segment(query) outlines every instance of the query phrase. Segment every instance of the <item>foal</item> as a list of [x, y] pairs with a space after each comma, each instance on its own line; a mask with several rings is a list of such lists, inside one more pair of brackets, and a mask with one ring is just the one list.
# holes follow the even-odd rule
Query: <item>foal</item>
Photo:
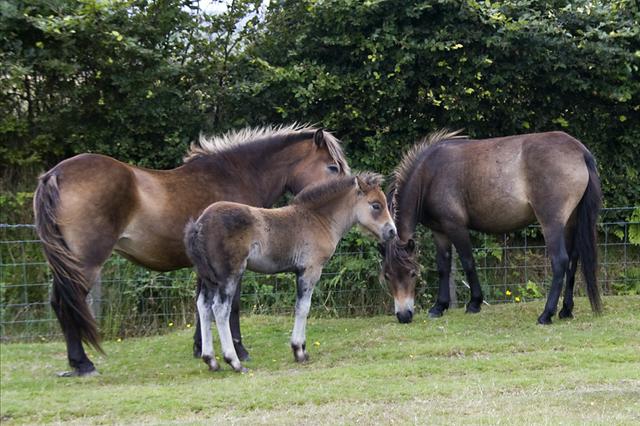
[[215, 318], [225, 361], [237, 372], [246, 372], [239, 359], [233, 344], [229, 323], [232, 298], [246, 269], [264, 273], [295, 272], [297, 276], [297, 296], [291, 344], [295, 360], [300, 363], [308, 360], [305, 331], [313, 289], [321, 274], [324, 265], [333, 254], [340, 239], [355, 223], [359, 224], [385, 242], [395, 237], [396, 229], [387, 207], [386, 198], [380, 187], [383, 178], [377, 174], [366, 172], [338, 179], [304, 189], [287, 207], [269, 210], [230, 202], [218, 202], [209, 206], [196, 221], [190, 221], [185, 230], [185, 246], [188, 255], [195, 267], [202, 285], [197, 301], [198, 314], [201, 322], [202, 358], [212, 371], [220, 368], [214, 356], [211, 329], [212, 313]]

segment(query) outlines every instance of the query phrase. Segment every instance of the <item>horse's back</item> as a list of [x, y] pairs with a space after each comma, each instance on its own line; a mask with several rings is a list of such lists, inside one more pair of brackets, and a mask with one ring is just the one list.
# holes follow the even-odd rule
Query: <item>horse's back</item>
[[441, 217], [452, 215], [470, 228], [487, 232], [504, 232], [522, 227], [534, 222], [542, 209], [543, 204], [556, 203], [559, 207], [554, 213], [566, 219], [575, 209], [587, 185], [588, 173], [584, 158], [586, 149], [580, 142], [563, 132], [547, 132], [478, 140], [455, 140], [438, 146], [429, 160], [428, 167], [433, 175], [430, 188], [434, 194], [430, 196], [432, 209]]

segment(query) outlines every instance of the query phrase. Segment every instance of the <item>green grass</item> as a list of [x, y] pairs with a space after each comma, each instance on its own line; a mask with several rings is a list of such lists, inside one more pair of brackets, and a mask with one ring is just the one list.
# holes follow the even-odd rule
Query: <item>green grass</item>
[[337, 423], [344, 424], [363, 423], [578, 424], [640, 424], [640, 296], [605, 298], [605, 314], [597, 318], [590, 313], [586, 299], [578, 299], [573, 321], [558, 321], [545, 327], [534, 324], [543, 303], [484, 307], [480, 315], [466, 315], [460, 310], [449, 312], [441, 319], [429, 320], [423, 312], [409, 325], [399, 325], [392, 316], [349, 319], [310, 319], [307, 334], [311, 361], [303, 366], [294, 363], [288, 343], [292, 317], [251, 316], [243, 318], [244, 338], [254, 360], [247, 363], [249, 374], [235, 374], [225, 364], [223, 372], [209, 373], [204, 363], [191, 357], [191, 329], [178, 330], [165, 336], [104, 342], [108, 357], [90, 353], [102, 375], [83, 379], [59, 379], [53, 374], [67, 367], [64, 343], [1, 344], [1, 416], [3, 425], [66, 422], [74, 424], [202, 424], [237, 423], [256, 424]]

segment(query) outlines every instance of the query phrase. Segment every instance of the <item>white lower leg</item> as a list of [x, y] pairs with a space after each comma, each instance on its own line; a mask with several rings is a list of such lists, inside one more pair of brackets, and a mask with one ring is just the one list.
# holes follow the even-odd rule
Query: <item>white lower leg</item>
[[307, 359], [306, 348], [306, 324], [311, 302], [311, 289], [303, 293], [302, 297], [299, 298], [296, 304], [295, 319], [291, 340], [291, 345], [294, 352], [294, 355], [297, 361], [302, 361]]
[[221, 302], [219, 295], [215, 295], [212, 309], [214, 314], [222, 348], [223, 355], [226, 362], [230, 364], [235, 371], [243, 371], [243, 368], [235, 350], [229, 324], [229, 319], [231, 308], [231, 296], [226, 296], [224, 302]]
[[197, 305], [201, 328], [202, 352], [202, 360], [208, 365], [211, 370], [218, 370], [219, 366], [215, 358], [211, 329], [211, 312], [210, 307], [205, 301], [204, 290], [200, 292], [197, 301]]

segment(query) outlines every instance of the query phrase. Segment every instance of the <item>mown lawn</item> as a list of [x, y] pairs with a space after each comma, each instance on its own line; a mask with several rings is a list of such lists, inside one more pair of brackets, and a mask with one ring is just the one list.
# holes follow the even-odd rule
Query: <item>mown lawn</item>
[[578, 299], [574, 319], [543, 327], [534, 324], [543, 303], [484, 307], [480, 315], [465, 315], [460, 309], [447, 313], [442, 319], [430, 320], [422, 312], [411, 325], [399, 325], [392, 316], [350, 319], [310, 319], [307, 335], [311, 361], [304, 365], [295, 365], [287, 343], [293, 319], [286, 317], [252, 316], [243, 318], [244, 337], [252, 356], [249, 374], [238, 375], [227, 367], [219, 373], [208, 372], [204, 363], [191, 357], [191, 329], [178, 330], [165, 336], [104, 342], [108, 357], [90, 353], [102, 375], [83, 379], [59, 379], [54, 373], [67, 368], [63, 342], [32, 344], [1, 344], [1, 424], [34, 424], [63, 422], [77, 424], [219, 424], [223, 423], [260, 424], [334, 423], [505, 424], [640, 424], [640, 297], [605, 297], [605, 315], [593, 317], [585, 299]]

